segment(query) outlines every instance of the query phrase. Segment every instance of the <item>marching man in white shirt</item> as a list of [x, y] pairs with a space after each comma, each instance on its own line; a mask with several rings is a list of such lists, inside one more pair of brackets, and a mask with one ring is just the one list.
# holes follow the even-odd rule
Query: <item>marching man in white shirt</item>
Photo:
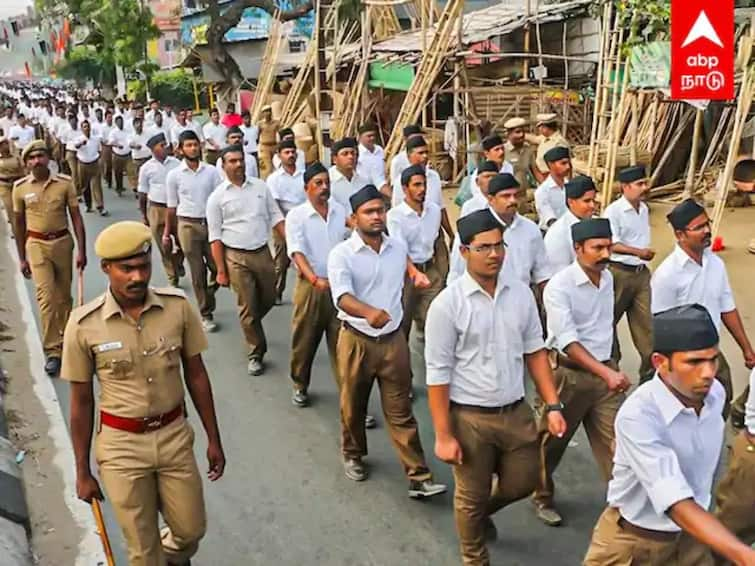
[[[133, 191], [137, 194], [139, 181], [141, 177], [141, 168], [151, 159], [153, 154], [147, 142], [152, 136], [143, 129], [143, 118], [135, 117], [132, 122], [133, 130], [128, 138], [128, 145], [131, 150], [131, 155], [132, 161], [130, 170], [131, 172], [130, 179]], [[167, 144], [167, 138], [165, 143]]]
[[341, 385], [340, 403], [341, 411], [342, 452], [345, 475], [353, 481], [364, 481], [369, 473], [362, 459], [367, 453], [365, 417], [372, 384], [377, 379], [381, 395], [381, 403], [392, 441], [409, 481], [409, 496], [413, 498], [431, 497], [447, 491], [445, 485], [432, 483], [432, 474], [426, 464], [410, 400], [411, 378], [408, 346], [401, 328], [402, 316], [401, 296], [406, 272], [415, 285], [426, 286], [428, 282], [425, 275], [417, 271], [407, 258], [408, 251], [400, 241], [385, 235], [386, 210], [382, 194], [374, 185], [367, 185], [350, 197], [354, 229], [349, 239], [334, 247], [328, 259], [328, 278], [339, 319], [344, 321], [337, 345], [337, 362]]
[[[747, 336], [734, 300], [724, 262], [709, 249], [711, 242], [710, 220], [704, 208], [692, 199], [687, 199], [675, 207], [667, 216], [677, 241], [674, 251], [658, 266], [651, 280], [652, 294], [651, 310], [655, 313], [680, 305], [695, 303], [702, 304], [709, 312], [718, 331], [722, 321], [741, 349], [744, 363], [751, 370], [755, 365], [755, 353]], [[729, 404], [733, 397], [731, 371], [723, 352], [719, 351], [717, 377], [726, 391], [725, 417], [729, 415]], [[741, 427], [744, 410], [744, 394], [732, 404], [733, 421]]]
[[576, 258], [574, 246], [571, 239], [571, 227], [581, 220], [589, 219], [593, 216], [596, 206], [596, 188], [592, 179], [586, 176], [578, 176], [566, 183], [563, 191], [566, 205], [566, 212], [551, 225], [543, 239], [548, 261], [555, 274], [572, 264]]
[[102, 188], [102, 173], [100, 163], [100, 150], [101, 138], [93, 132], [89, 120], [84, 120], [81, 124], [82, 135], [74, 141], [77, 151], [78, 168], [82, 193], [86, 207], [86, 212], [92, 212], [92, 198], [101, 217], [109, 214], [105, 209]]
[[[243, 131], [237, 126], [229, 127], [226, 133], [226, 145], [243, 145], [244, 137]], [[245, 151], [245, 173], [247, 177], [259, 177], [257, 162], [249, 153]], [[222, 167], [222, 157], [218, 157], [215, 166], [223, 181], [227, 180]]]
[[187, 129], [180, 134], [176, 144], [183, 159], [180, 165], [169, 171], [166, 177], [167, 199], [167, 210], [165, 226], [162, 238], [164, 247], [172, 245], [171, 236], [177, 239], [189, 265], [192, 285], [202, 319], [202, 325], [206, 332], [213, 332], [218, 328], [213, 319], [216, 305], [215, 296], [218, 287], [216, 279], [217, 269], [211, 253], [206, 219], [207, 201], [214, 190], [222, 181], [215, 167], [201, 161], [201, 141], [193, 130]]
[[[514, 174], [514, 170], [512, 164], [505, 160], [505, 143], [499, 134], [495, 134], [482, 139], [481, 146], [483, 150], [483, 155], [486, 161], [491, 161], [497, 164], [499, 173], [505, 173]], [[481, 192], [477, 183], [478, 168], [470, 175], [470, 184], [472, 197], [478, 196]]]
[[571, 175], [572, 168], [570, 155], [568, 147], [558, 146], [549, 150], [545, 153], [544, 158], [549, 170], [549, 175], [538, 187], [535, 192], [535, 205], [539, 220], [540, 229], [544, 232], [559, 218], [566, 213], [567, 209], [564, 193], [564, 188], [566, 181]]
[[391, 188], [385, 176], [385, 157], [383, 148], [376, 143], [377, 133], [377, 127], [373, 124], [368, 124], [361, 125], [358, 130], [359, 138], [357, 172], [360, 176], [366, 179], [377, 187], [387, 198], [391, 198]]
[[343, 241], [348, 233], [346, 225], [346, 210], [337, 202], [330, 198], [330, 184], [327, 170], [319, 161], [310, 165], [303, 174], [303, 181], [307, 199], [301, 204], [292, 208], [286, 217], [285, 225], [287, 250], [298, 272], [293, 298], [290, 375], [293, 382], [292, 404], [299, 407], [306, 407], [309, 403], [308, 389], [310, 385], [312, 364], [321, 340], [325, 334], [333, 376], [340, 389], [340, 383], [336, 363], [336, 345], [340, 327], [330, 290], [327, 269], [328, 256], [333, 247]]
[[548, 345], [558, 351], [556, 379], [561, 400], [565, 406], [563, 415], [567, 423], [567, 432], [561, 437], [553, 436], [541, 425], [541, 469], [534, 498], [538, 518], [550, 526], [559, 526], [562, 520], [554, 505], [554, 491], [553, 474], [579, 425], [583, 425], [603, 479], [608, 481], [611, 471], [615, 435], [614, 418], [631, 383], [611, 359], [613, 340], [613, 279], [607, 268], [610, 256], [612, 233], [607, 219], [589, 219], [573, 224], [571, 231], [577, 258], [574, 263], [554, 275], [545, 287], [544, 301], [547, 317]]
[[231, 286], [236, 294], [240, 323], [248, 348], [248, 374], [257, 376], [264, 372], [263, 358], [268, 348], [262, 320], [275, 304], [275, 272], [268, 244], [271, 232], [275, 229], [280, 237], [285, 238], [284, 217], [265, 183], [258, 178], [246, 178], [243, 146], [236, 145], [224, 148], [221, 154], [224, 169], [228, 180], [220, 184], [208, 199], [207, 208], [208, 233], [213, 257], [218, 270], [217, 281], [220, 286]]
[[[721, 416], [726, 401], [723, 387], [715, 380], [719, 338], [714, 321], [703, 306], [695, 304], [676, 307], [653, 316], [654, 338], [652, 360], [657, 375], [639, 387], [622, 406], [616, 418], [616, 453], [607, 495], [608, 505], [598, 521], [584, 562], [585, 566], [625, 565], [650, 566], [701, 566], [714, 564], [708, 547], [737, 565], [752, 566], [755, 562], [755, 550], [740, 541], [708, 510], [711, 502], [711, 490], [724, 438], [725, 423]], [[754, 488], [750, 483], [748, 491], [751, 496]]]
[[[392, 158], [390, 165], [388, 182], [389, 181], [394, 188], [404, 169], [410, 166], [406, 149], [403, 149]], [[402, 131], [402, 135], [404, 143], [405, 144], [412, 138], [416, 136], [422, 136], [422, 131], [420, 126], [415, 124], [411, 124], [404, 127]]]
[[[304, 188], [304, 170], [297, 167], [297, 148], [293, 139], [288, 139], [280, 142], [277, 147], [277, 156], [280, 160], [280, 166], [271, 173], [266, 180], [268, 186], [273, 197], [277, 202], [285, 219], [290, 210], [305, 201], [307, 197]], [[273, 235], [273, 254], [276, 276], [276, 304], [281, 304], [286, 285], [286, 276], [290, 261], [286, 245], [286, 238], [280, 238], [274, 230]]]
[[[633, 342], [640, 356], [640, 382], [650, 379], [654, 373], [650, 359], [652, 351], [652, 336], [649, 262], [654, 258], [655, 252], [651, 247], [651, 232], [648, 206], [642, 201], [648, 187], [644, 166], [633, 166], [620, 171], [618, 177], [622, 196], [607, 207], [602, 215], [610, 220], [613, 237], [613, 244], [610, 269], [614, 279], [614, 326], [626, 313]], [[621, 359], [620, 349], [615, 332], [614, 358], [618, 363]]]
[[113, 154], [113, 174], [116, 193], [120, 196], [124, 192], [123, 179], [124, 175], [127, 171], [131, 157], [131, 150], [129, 144], [129, 135], [123, 126], [123, 117], [119, 115], [115, 117], [114, 121], [115, 125], [111, 130], [107, 140], [108, 146], [112, 148]]
[[355, 138], [345, 138], [332, 144], [331, 153], [334, 164], [329, 170], [331, 185], [331, 196], [345, 208], [350, 216], [352, 212], [350, 202], [350, 197], [370, 182], [362, 177], [356, 172], [357, 154], [357, 142]]
[[[290, 141], [295, 142], [295, 136], [294, 131], [290, 128], [283, 128], [278, 131], [278, 137], [279, 143], [285, 141]], [[295, 162], [296, 168], [303, 173], [306, 167], [306, 157], [304, 151], [296, 147], [296, 158]], [[277, 151], [273, 156], [272, 160], [274, 171], [280, 168], [282, 164], [282, 160]]]
[[217, 108], [210, 109], [210, 120], [202, 126], [202, 130], [205, 143], [205, 158], [208, 164], [215, 164], [219, 156], [220, 152], [225, 146], [226, 128], [219, 122], [220, 118], [219, 112]]

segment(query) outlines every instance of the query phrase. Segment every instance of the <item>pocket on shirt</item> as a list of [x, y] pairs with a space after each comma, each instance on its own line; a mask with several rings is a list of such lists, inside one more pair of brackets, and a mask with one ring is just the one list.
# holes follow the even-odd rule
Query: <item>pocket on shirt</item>
[[131, 352], [127, 349], [99, 353], [95, 354], [95, 360], [98, 378], [128, 379], [132, 374], [134, 366]]

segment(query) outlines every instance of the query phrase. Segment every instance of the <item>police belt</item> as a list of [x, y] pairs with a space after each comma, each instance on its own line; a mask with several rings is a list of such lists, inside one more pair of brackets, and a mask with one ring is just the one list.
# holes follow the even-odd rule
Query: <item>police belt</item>
[[646, 268], [646, 264], [632, 265], [627, 264], [620, 262], [614, 261], [610, 261], [609, 264], [610, 266], [626, 271], [636, 273], [640, 272]]
[[633, 534], [642, 538], [648, 539], [660, 542], [672, 542], [678, 539], [680, 532], [673, 532], [648, 529], [635, 525], [620, 516], [618, 522], [618, 526], [625, 531]]
[[140, 434], [157, 430], [166, 426], [174, 421], [186, 413], [184, 404], [183, 403], [170, 411], [155, 416], [139, 418], [122, 417], [111, 414], [104, 411], [100, 411], [100, 422], [108, 427], [129, 432]]
[[68, 229], [64, 229], [59, 231], [51, 232], [39, 232], [31, 230], [27, 230], [27, 236], [32, 238], [41, 240], [50, 241], [58, 239], [63, 237], [69, 234]]
[[517, 408], [525, 399], [521, 398], [507, 405], [501, 406], [481, 406], [458, 403], [454, 401], [450, 401], [450, 406], [474, 412], [490, 414], [499, 414], [511, 411]]

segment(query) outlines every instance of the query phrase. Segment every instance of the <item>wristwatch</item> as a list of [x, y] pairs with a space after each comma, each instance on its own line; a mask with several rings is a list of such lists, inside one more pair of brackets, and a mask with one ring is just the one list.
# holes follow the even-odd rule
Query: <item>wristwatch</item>
[[546, 414], [553, 411], [562, 412], [564, 408], [564, 404], [561, 402], [559, 402], [555, 404], [546, 404], [544, 409]]

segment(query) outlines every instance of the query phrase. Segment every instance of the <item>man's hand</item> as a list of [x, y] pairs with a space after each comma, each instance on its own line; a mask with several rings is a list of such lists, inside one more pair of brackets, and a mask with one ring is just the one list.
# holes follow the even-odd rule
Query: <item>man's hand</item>
[[216, 481], [223, 475], [226, 461], [222, 447], [219, 442], [210, 442], [207, 449], [208, 469], [207, 476], [210, 481]]
[[640, 251], [639, 258], [646, 261], [651, 261], [654, 257], [656, 253], [653, 249], [649, 248], [645, 248]]
[[568, 427], [561, 411], [549, 411], [547, 414], [547, 424], [549, 433], [555, 437], [562, 438]]
[[412, 276], [412, 282], [415, 288], [420, 289], [426, 289], [430, 287], [431, 283], [429, 279], [426, 274], [420, 271], [416, 271]]
[[330, 288], [328, 279], [319, 277], [318, 276], [312, 285], [317, 291], [322, 292], [327, 292]]
[[21, 273], [26, 279], [30, 279], [31, 277], [31, 270], [29, 262], [26, 260], [21, 260], [19, 264]]
[[382, 328], [391, 321], [391, 317], [385, 310], [379, 309], [372, 309], [370, 313], [366, 318], [367, 322], [371, 327], [379, 329]]
[[755, 352], [751, 349], [743, 352], [743, 354], [745, 365], [749, 370], [755, 368]]
[[228, 287], [230, 283], [228, 273], [225, 271], [218, 271], [216, 278], [216, 281], [219, 286], [224, 287]]
[[91, 504], [92, 499], [105, 500], [97, 480], [90, 474], [83, 476], [77, 476], [76, 483], [77, 498]]
[[435, 443], [435, 455], [442, 461], [449, 464], [462, 464], [462, 449], [456, 438], [451, 435], [445, 436], [437, 436]]
[[624, 392], [628, 390], [631, 385], [629, 378], [622, 372], [608, 368], [604, 378], [610, 390], [615, 391]]
[[83, 250], [78, 253], [76, 261], [76, 266], [78, 270], [84, 270], [87, 264], [87, 260], [85, 252]]
[[172, 250], [173, 245], [172, 242], [170, 235], [165, 235], [165, 233], [162, 237], [162, 245], [166, 252], [170, 253]]

